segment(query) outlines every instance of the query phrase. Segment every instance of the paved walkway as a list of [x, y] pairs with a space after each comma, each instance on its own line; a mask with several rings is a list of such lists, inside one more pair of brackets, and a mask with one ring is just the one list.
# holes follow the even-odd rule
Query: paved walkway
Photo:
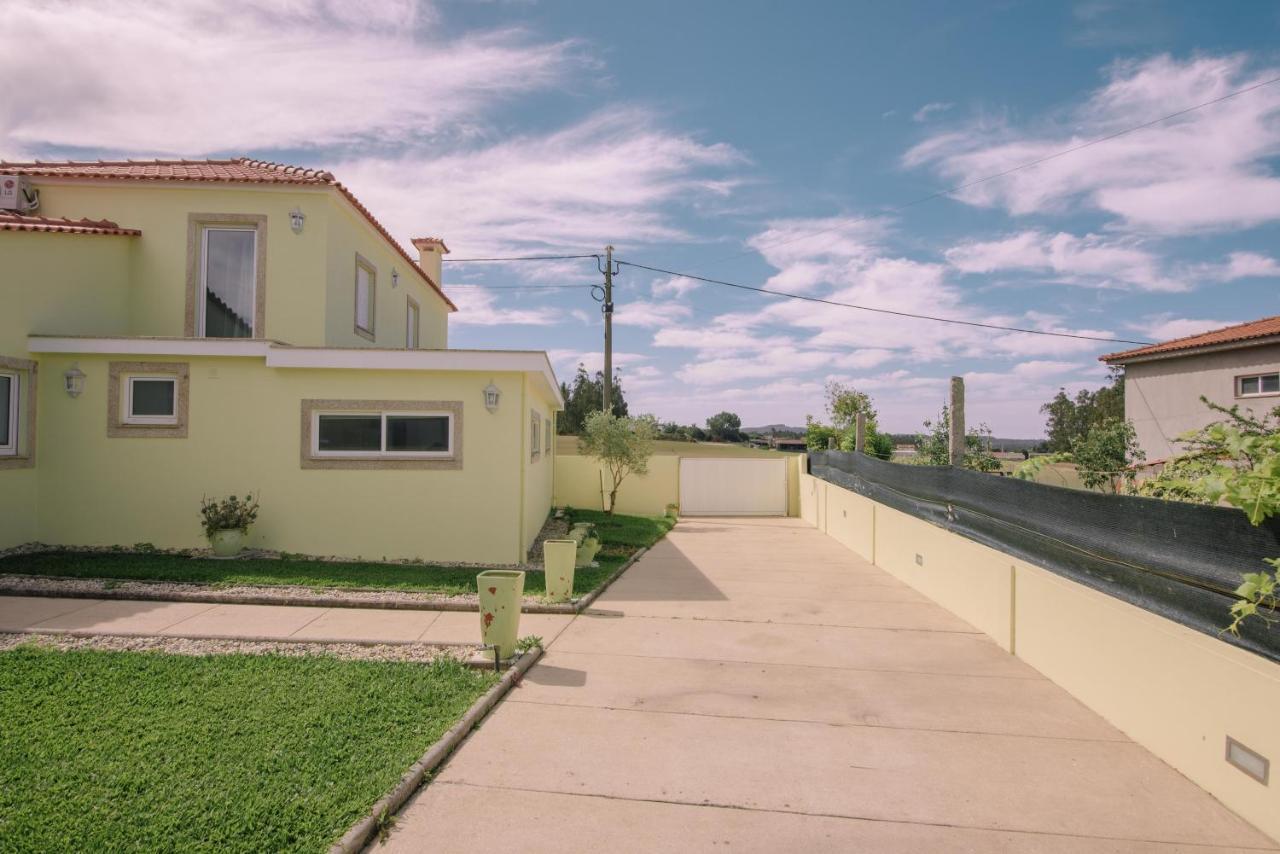
[[401, 814], [384, 852], [563, 852], [738, 851], [1199, 852], [1274, 849], [1273, 843], [1047, 680], [967, 625], [799, 520], [684, 520], [596, 603], [595, 616], [579, 616], [551, 643], [544, 659]]
[[[94, 634], [267, 639], [271, 640], [454, 643], [480, 643], [477, 613], [377, 609], [195, 603], [0, 596], [0, 632], [32, 629]], [[572, 621], [570, 615], [532, 614], [522, 617], [522, 634], [537, 634], [548, 640], [556, 637]]]

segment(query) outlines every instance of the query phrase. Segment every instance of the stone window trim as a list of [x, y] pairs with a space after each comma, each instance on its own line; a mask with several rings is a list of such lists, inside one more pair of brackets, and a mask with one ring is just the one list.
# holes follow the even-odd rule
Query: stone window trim
[[189, 338], [204, 337], [197, 329], [200, 304], [203, 298], [201, 277], [202, 253], [202, 231], [208, 227], [238, 227], [253, 226], [257, 232], [256, 243], [255, 300], [252, 339], [265, 339], [267, 215], [257, 214], [217, 213], [188, 213], [187, 259], [187, 281], [184, 326], [184, 336]]
[[[370, 260], [357, 252], [355, 256], [352, 285], [353, 289], [353, 329], [355, 334], [370, 341], [376, 341], [377, 272], [377, 268]], [[360, 295], [358, 284], [359, 269], [364, 269], [369, 275], [369, 329], [362, 328], [358, 323]]]
[[36, 436], [37, 375], [38, 367], [36, 361], [0, 356], [0, 370], [11, 371], [19, 374], [19, 394], [20, 408], [19, 413], [21, 418], [18, 453], [10, 455], [0, 456], [0, 471], [35, 467], [36, 455]]
[[[301, 469], [357, 470], [461, 470], [463, 466], [463, 401], [399, 400], [302, 399], [301, 404], [301, 426], [300, 465]], [[312, 432], [315, 413], [368, 412], [425, 412], [448, 412], [452, 417], [452, 455], [445, 457], [411, 458], [379, 457], [345, 458], [329, 455], [315, 457], [312, 453]]]
[[406, 295], [406, 349], [420, 349], [421, 331], [421, 310], [420, 305], [412, 296]]
[[[167, 438], [184, 439], [188, 437], [190, 386], [189, 364], [180, 362], [113, 362], [108, 363], [107, 414], [107, 434], [109, 438]], [[175, 408], [177, 419], [175, 424], [133, 424], [125, 422], [123, 412], [125, 377], [134, 374], [152, 376], [173, 375], [177, 380]]]

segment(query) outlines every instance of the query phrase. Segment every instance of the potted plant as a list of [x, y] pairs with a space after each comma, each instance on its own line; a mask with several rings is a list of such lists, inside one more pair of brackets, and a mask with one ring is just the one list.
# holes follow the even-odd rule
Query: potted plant
[[576, 556], [576, 567], [586, 567], [591, 565], [601, 548], [601, 541], [594, 525], [587, 525], [582, 531], [582, 535], [578, 545]]
[[248, 529], [256, 519], [259, 508], [258, 500], [251, 495], [247, 495], [242, 499], [233, 495], [223, 499], [202, 498], [201, 511], [202, 523], [215, 557], [228, 558], [236, 556], [243, 548]]

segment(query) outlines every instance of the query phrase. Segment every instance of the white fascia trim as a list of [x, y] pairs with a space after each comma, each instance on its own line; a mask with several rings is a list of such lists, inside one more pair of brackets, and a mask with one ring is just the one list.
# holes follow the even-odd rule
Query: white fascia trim
[[419, 350], [390, 350], [366, 348], [311, 348], [280, 346], [270, 348], [267, 357], [267, 366], [277, 368], [440, 371], [457, 371], [487, 373], [512, 372], [536, 374], [542, 378], [558, 409], [564, 409], [564, 401], [547, 355], [540, 351]]
[[274, 343], [263, 339], [145, 338], [110, 338], [45, 336], [33, 335], [28, 337], [27, 348], [30, 353], [172, 356], [213, 356], [266, 358]]

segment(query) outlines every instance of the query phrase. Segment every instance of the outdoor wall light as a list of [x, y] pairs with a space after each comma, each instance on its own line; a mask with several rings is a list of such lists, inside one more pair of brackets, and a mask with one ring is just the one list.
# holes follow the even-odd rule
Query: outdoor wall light
[[397, 270], [393, 268], [391, 278], [391, 286], [393, 290], [398, 287], [399, 278], [399, 274]]
[[64, 384], [65, 390], [70, 397], [75, 398], [81, 394], [84, 388], [86, 374], [78, 368], [78, 363], [74, 363], [64, 374]]
[[491, 381], [484, 390], [484, 399], [485, 407], [491, 412], [495, 412], [498, 408], [501, 392]]
[[303, 230], [306, 216], [297, 206], [289, 214], [292, 231], [296, 234], [301, 234]]

